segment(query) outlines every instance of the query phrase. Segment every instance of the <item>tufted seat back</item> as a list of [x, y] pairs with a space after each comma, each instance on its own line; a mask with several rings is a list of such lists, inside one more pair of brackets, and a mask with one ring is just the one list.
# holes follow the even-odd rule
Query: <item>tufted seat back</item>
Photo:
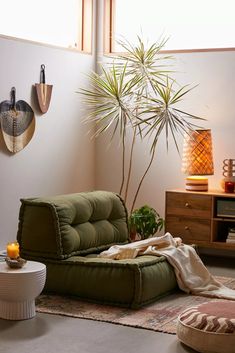
[[123, 244], [129, 242], [127, 210], [120, 196], [112, 192], [100, 191], [87, 192], [50, 197], [21, 199], [21, 204], [17, 237], [21, 250], [21, 256], [54, 259], [65, 259], [77, 255], [85, 255], [101, 251], [107, 249], [114, 244]]

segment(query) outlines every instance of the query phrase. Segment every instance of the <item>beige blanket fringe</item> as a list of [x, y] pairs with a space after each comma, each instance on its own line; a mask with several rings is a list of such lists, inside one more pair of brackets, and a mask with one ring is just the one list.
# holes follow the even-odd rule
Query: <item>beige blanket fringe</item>
[[216, 280], [209, 272], [192, 246], [183, 244], [181, 238], [174, 238], [170, 233], [166, 233], [164, 236], [152, 237], [147, 239], [123, 245], [115, 245], [100, 254], [100, 257], [117, 260], [134, 258], [141, 255], [146, 255], [165, 256], [170, 264], [173, 266], [177, 280], [179, 288], [187, 293], [204, 296], [235, 300], [235, 291], [226, 287]]

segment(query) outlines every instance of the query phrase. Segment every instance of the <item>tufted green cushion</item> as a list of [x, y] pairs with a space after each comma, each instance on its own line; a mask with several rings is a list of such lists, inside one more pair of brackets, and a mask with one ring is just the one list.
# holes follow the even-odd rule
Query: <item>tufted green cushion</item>
[[148, 256], [141, 256], [134, 259], [124, 260], [111, 260], [98, 257], [99, 252], [104, 250], [115, 244], [124, 244], [129, 241], [127, 211], [121, 198], [116, 193], [101, 191], [64, 195], [53, 197], [22, 199], [19, 217], [19, 224], [17, 238], [20, 244], [21, 256], [27, 259], [45, 263], [47, 267], [47, 275], [45, 291], [73, 295], [83, 299], [87, 299], [92, 301], [136, 308], [153, 301], [169, 293], [177, 288], [176, 280], [173, 268], [164, 257]]
[[128, 242], [127, 212], [124, 204], [121, 198], [115, 193], [103, 191], [95, 191], [91, 192], [71, 194], [52, 197], [21, 199], [21, 205], [19, 217], [19, 224], [17, 238], [20, 244], [22, 256], [30, 256], [51, 259], [65, 259], [77, 255], [84, 255], [108, 249], [112, 244], [120, 244]]

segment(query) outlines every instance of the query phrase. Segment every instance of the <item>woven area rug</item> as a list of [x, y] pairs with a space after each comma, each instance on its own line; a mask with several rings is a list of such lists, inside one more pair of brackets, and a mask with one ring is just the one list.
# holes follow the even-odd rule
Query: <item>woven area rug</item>
[[[178, 292], [161, 299], [152, 304], [136, 310], [105, 305], [96, 304], [82, 301], [73, 297], [53, 295], [42, 295], [37, 298], [36, 303], [36, 311], [42, 313], [54, 314], [78, 318], [87, 319], [106, 322], [128, 326], [156, 331], [172, 334], [176, 334], [176, 325], [178, 316], [185, 308], [203, 303], [207, 301], [216, 300], [220, 301], [223, 299], [208, 298], [200, 296], [188, 295], [182, 292]], [[230, 288], [235, 289], [235, 279], [217, 276], [216, 278], [225, 285]]]

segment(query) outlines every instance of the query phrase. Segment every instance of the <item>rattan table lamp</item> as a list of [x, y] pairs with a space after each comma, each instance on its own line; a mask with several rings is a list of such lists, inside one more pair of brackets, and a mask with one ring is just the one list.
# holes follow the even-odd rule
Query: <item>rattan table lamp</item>
[[200, 130], [196, 130], [185, 136], [183, 148], [182, 168], [182, 172], [190, 176], [186, 178], [186, 190], [193, 191], [208, 191], [208, 180], [207, 175], [213, 175], [214, 173], [213, 163], [212, 144], [211, 129]]

